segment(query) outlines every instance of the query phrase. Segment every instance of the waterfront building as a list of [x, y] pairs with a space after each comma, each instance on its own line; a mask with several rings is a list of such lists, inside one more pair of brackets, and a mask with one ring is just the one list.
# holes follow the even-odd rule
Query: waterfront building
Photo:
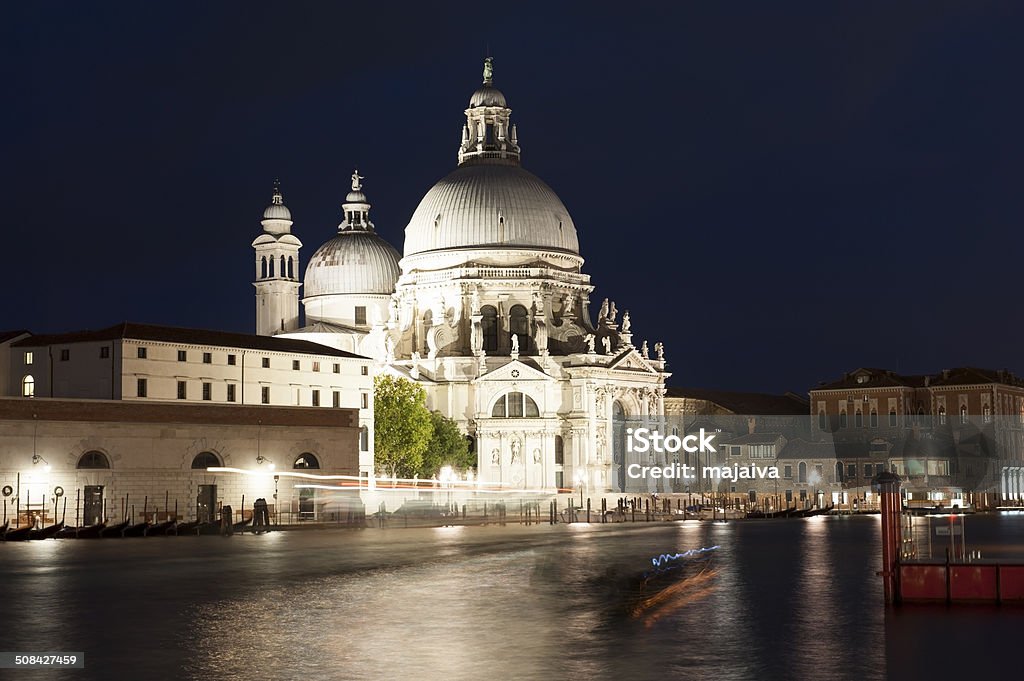
[[844, 483], [848, 488], [865, 488], [876, 474], [886, 469], [904, 478], [904, 487], [911, 498], [938, 501], [954, 499], [966, 492], [1000, 493], [1004, 498], [1022, 499], [1021, 474], [1024, 455], [1024, 381], [1005, 370], [958, 367], [933, 374], [903, 375], [886, 369], [860, 368], [810, 391], [813, 439], [834, 441], [845, 474]]
[[[311, 481], [292, 474], [360, 475], [360, 410], [350, 407], [327, 409], [160, 400], [60, 399], [38, 398], [0, 398], [0, 492], [13, 527], [17, 511], [21, 523], [51, 523], [65, 516], [68, 525], [87, 525], [107, 520], [117, 522], [134, 510], [135, 521], [173, 519], [176, 504], [178, 519], [214, 520], [221, 505], [231, 505], [239, 521], [242, 501], [250, 512], [255, 499], [264, 497], [275, 522], [287, 523], [308, 520], [339, 520], [353, 506], [345, 494], [328, 495], [300, 486]], [[247, 471], [243, 473], [209, 471], [224, 467]]]

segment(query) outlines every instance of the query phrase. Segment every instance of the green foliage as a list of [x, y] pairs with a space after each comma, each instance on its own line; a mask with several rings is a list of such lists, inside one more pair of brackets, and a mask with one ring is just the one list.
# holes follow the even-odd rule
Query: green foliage
[[433, 430], [433, 434], [423, 456], [420, 472], [420, 478], [429, 478], [437, 474], [443, 466], [450, 466], [456, 470], [465, 471], [475, 467], [477, 458], [469, 452], [468, 442], [455, 421], [435, 411], [430, 414]]
[[430, 413], [426, 408], [426, 394], [422, 387], [408, 380], [385, 375], [375, 377], [374, 407], [375, 413], [374, 427], [375, 464], [378, 470], [391, 476], [410, 477], [419, 472], [423, 464], [423, 455], [430, 443], [434, 428]]

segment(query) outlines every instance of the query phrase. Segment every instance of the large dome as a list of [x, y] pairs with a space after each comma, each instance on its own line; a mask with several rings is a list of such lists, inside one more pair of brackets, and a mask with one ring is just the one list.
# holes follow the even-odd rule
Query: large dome
[[579, 253], [576, 229], [569, 214], [559, 198], [543, 181], [517, 165], [481, 160], [463, 164], [432, 187], [420, 202], [406, 229], [404, 256], [430, 251], [490, 247], [555, 250]]
[[325, 295], [356, 294], [393, 294], [400, 271], [398, 263], [399, 255], [391, 245], [371, 231], [345, 231], [320, 246], [312, 256], [306, 268], [304, 283], [304, 297]]

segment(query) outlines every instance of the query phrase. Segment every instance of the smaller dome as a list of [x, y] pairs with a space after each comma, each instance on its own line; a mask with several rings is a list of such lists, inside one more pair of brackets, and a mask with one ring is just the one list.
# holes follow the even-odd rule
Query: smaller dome
[[370, 231], [346, 231], [326, 242], [312, 255], [306, 269], [304, 283], [304, 293], [306, 297], [346, 294], [392, 294], [400, 273], [398, 262], [400, 257], [396, 250], [382, 238]]
[[485, 85], [475, 91], [471, 97], [468, 107], [473, 108], [483, 106], [490, 106], [507, 107], [505, 98], [502, 92], [493, 86]]
[[263, 214], [263, 220], [293, 220], [289, 209], [284, 204], [273, 203], [268, 205]]
[[346, 196], [346, 203], [369, 203], [366, 194], [359, 190], [355, 190], [349, 192]]

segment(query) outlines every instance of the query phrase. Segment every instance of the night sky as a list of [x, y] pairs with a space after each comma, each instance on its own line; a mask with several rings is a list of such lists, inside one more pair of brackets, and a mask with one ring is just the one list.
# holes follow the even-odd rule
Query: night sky
[[481, 79], [481, 61], [489, 48], [495, 59], [495, 84], [508, 96], [526, 167], [553, 187], [574, 217], [587, 270], [596, 285], [592, 308], [606, 295], [631, 312], [635, 342], [664, 340], [673, 385], [799, 393], [859, 366], [882, 366], [910, 374], [966, 364], [1023, 371], [1019, 273], [1023, 242], [1024, 5], [972, 2], [484, 3], [22, 3], [6, 6], [0, 40], [3, 95], [0, 177], [6, 198], [5, 287], [0, 303], [0, 326], [43, 332], [97, 328], [123, 320], [253, 332], [252, 241], [277, 176], [307, 257], [335, 232], [352, 168], [359, 165], [378, 231], [401, 251], [405, 225], [423, 194], [455, 166], [464, 108]]

